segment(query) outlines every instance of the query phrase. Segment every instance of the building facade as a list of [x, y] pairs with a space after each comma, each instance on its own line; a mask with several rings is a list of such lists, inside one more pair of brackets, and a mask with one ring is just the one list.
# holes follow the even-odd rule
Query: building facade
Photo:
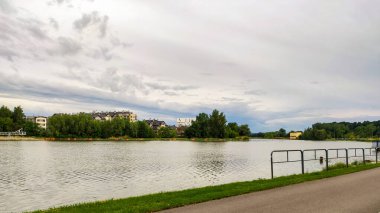
[[176, 127], [187, 127], [191, 126], [192, 122], [196, 120], [195, 118], [177, 118], [176, 123]]
[[290, 132], [290, 140], [295, 140], [299, 139], [299, 137], [304, 133], [300, 131], [296, 131], [298, 132]]
[[107, 121], [111, 120], [115, 118], [123, 118], [127, 119], [131, 122], [133, 122], [137, 121], [137, 116], [135, 113], [128, 111], [115, 111], [113, 112], [95, 112], [91, 113], [92, 118], [95, 120], [103, 120]]
[[160, 128], [165, 127], [168, 125], [164, 122], [166, 121], [161, 121], [154, 119], [152, 120], [144, 120], [154, 131], [158, 131]]
[[27, 120], [32, 122], [38, 124], [38, 126], [44, 129], [48, 128], [47, 127], [47, 117], [41, 116], [27, 116], [26, 119]]

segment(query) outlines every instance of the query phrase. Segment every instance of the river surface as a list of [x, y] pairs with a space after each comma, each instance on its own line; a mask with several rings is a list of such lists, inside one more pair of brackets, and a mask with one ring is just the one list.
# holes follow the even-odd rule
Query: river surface
[[[270, 178], [270, 153], [274, 150], [285, 149], [348, 148], [359, 148], [371, 147], [371, 143], [355, 142], [320, 142], [276, 140], [252, 140], [248, 142], [189, 142], [179, 141], [175, 142], [167, 141], [137, 142], [47, 142], [43, 141], [31, 142], [0, 142], [0, 212], [20, 212], [90, 201], [102, 200], [114, 198], [121, 198], [165, 191], [169, 191], [263, 178]], [[294, 163], [276, 164], [274, 168], [275, 176], [297, 173], [301, 172], [300, 162]], [[318, 161], [307, 161], [305, 165], [305, 171], [315, 171], [324, 168]], [[276, 154], [275, 160], [286, 160], [286, 155]], [[288, 157], [295, 160], [300, 158], [295, 152]], [[312, 158], [315, 153], [308, 153], [304, 158]], [[322, 152], [317, 156], [324, 156]]]

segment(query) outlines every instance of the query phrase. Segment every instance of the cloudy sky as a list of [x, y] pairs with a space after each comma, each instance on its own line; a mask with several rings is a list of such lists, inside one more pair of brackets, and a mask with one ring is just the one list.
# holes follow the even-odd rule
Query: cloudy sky
[[128, 109], [137, 112], [139, 118], [161, 118], [173, 124], [176, 117], [192, 117], [201, 112], [209, 112], [215, 108], [225, 112], [229, 120], [249, 124], [253, 132], [275, 130], [282, 127], [288, 130], [301, 130], [315, 122], [334, 121], [359, 121], [380, 119], [380, 1], [374, 0], [315, 1], [297, 0], [268, 0], [264, 1], [244, 0], [111, 0], [0, 0], [0, 104], [12, 107], [21, 104], [28, 115], [37, 114], [50, 115], [57, 112], [69, 112]]

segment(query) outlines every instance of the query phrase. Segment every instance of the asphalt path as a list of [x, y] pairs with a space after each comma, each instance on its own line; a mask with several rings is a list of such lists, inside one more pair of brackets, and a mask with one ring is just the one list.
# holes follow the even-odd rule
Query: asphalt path
[[173, 213], [179, 212], [182, 213], [200, 213], [204, 212], [211, 213], [238, 212], [240, 213], [269, 212], [309, 213], [316, 212], [318, 213], [325, 212], [339, 213], [337, 212], [352, 213], [380, 213], [380, 168], [319, 180], [262, 191], [201, 203], [178, 208], [170, 209], [162, 212]]

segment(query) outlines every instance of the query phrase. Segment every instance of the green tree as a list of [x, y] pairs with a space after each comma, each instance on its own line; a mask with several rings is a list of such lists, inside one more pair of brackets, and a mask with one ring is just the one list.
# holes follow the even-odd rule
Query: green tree
[[14, 125], [14, 129], [17, 130], [22, 128], [25, 121], [25, 116], [23, 112], [23, 108], [22, 110], [21, 106], [16, 106], [18, 107], [14, 107], [14, 110], [12, 114], [12, 117]]
[[239, 135], [242, 136], [249, 136], [251, 135], [251, 131], [248, 125], [246, 124], [242, 124], [244, 125], [240, 125], [239, 128]]
[[175, 129], [171, 129], [170, 127], [161, 127], [158, 131], [158, 137], [163, 138], [172, 138], [176, 137], [177, 134]]
[[7, 107], [3, 105], [0, 109], [0, 117], [3, 118], [12, 118], [12, 114], [13, 114], [11, 110]]
[[137, 134], [139, 138], [153, 138], [154, 136], [154, 132], [153, 130], [146, 122], [142, 121], [137, 121], [138, 133], [139, 134]]
[[0, 117], [0, 131], [3, 132], [8, 132], [13, 131], [13, 120], [9, 117]]
[[225, 136], [225, 130], [227, 121], [224, 114], [215, 109], [210, 116], [209, 121], [209, 131], [210, 137], [220, 138], [224, 138]]

